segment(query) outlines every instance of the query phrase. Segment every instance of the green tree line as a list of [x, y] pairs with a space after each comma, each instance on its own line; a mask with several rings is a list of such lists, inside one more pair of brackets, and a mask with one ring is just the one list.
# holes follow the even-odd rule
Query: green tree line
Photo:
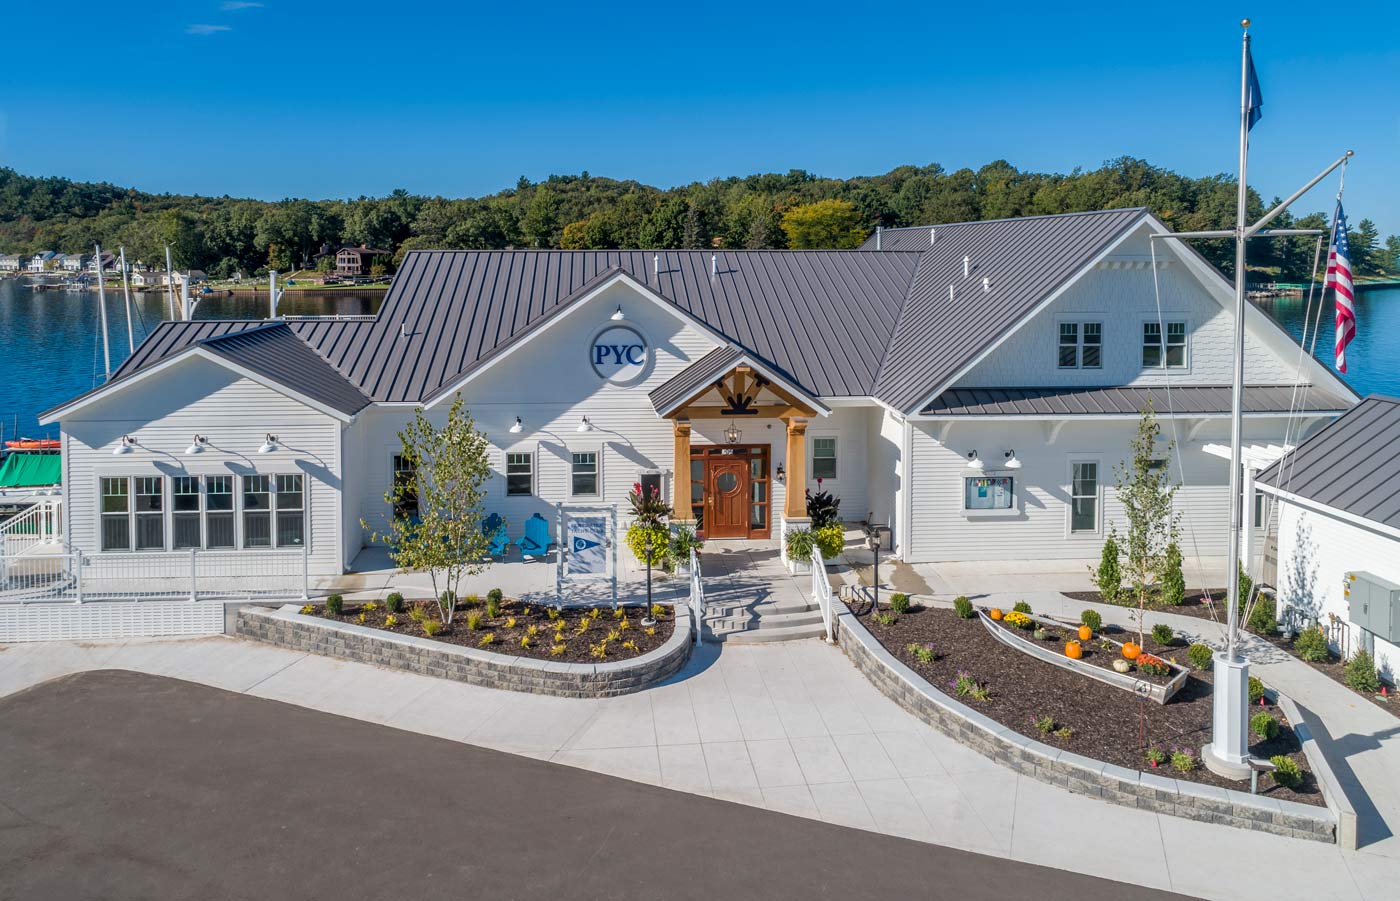
[[[522, 177], [513, 188], [478, 198], [426, 197], [398, 190], [387, 196], [339, 200], [262, 200], [148, 193], [112, 185], [25, 176], [0, 167], [0, 253], [83, 252], [99, 242], [105, 247], [126, 246], [129, 258], [161, 263], [168, 243], [177, 267], [201, 268], [216, 276], [311, 267], [321, 248], [364, 244], [393, 251], [395, 264], [414, 248], [841, 248], [858, 246], [873, 229], [1137, 206], [1147, 206], [1175, 230], [1219, 229], [1232, 224], [1235, 208], [1235, 180], [1224, 174], [1193, 179], [1126, 156], [1092, 170], [1065, 174], [1024, 172], [1004, 161], [950, 172], [937, 164], [899, 167], [883, 175], [827, 179], [802, 170], [716, 179], [663, 190], [634, 181], [580, 175], [555, 175], [536, 183]], [[1311, 274], [1315, 248], [1313, 239], [1258, 240], [1251, 246], [1251, 277], [1303, 282]], [[1381, 240], [1373, 221], [1362, 219], [1351, 234], [1353, 266], [1360, 275], [1400, 272], [1400, 236]], [[1229, 275], [1233, 260], [1230, 241], [1199, 243], [1208, 258]], [[1278, 227], [1325, 227], [1327, 216], [1320, 213], [1276, 219]], [[1251, 193], [1252, 214], [1263, 213], [1263, 200]]]

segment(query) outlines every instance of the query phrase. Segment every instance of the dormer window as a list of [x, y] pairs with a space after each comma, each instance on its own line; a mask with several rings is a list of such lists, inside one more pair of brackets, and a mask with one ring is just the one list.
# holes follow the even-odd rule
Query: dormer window
[[[1169, 321], [1164, 323], [1154, 321], [1143, 324], [1142, 364], [1144, 368], [1187, 368], [1187, 330], [1185, 321]], [[1166, 330], [1164, 341], [1163, 330], [1164, 324]]]
[[1059, 322], [1058, 369], [1097, 369], [1102, 367], [1102, 324], [1098, 322]]

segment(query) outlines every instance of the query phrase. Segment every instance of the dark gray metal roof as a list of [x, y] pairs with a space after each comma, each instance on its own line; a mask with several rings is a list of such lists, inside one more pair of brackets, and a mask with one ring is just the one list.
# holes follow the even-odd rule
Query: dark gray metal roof
[[[920, 229], [925, 245], [909, 296], [890, 342], [873, 394], [897, 409], [907, 411], [923, 401], [1093, 260], [1107, 245], [1148, 216], [1144, 209], [1118, 210], [937, 226], [937, 240], [928, 247], [928, 229]], [[970, 257], [970, 274], [964, 278], [964, 257]], [[983, 278], [990, 279], [990, 291], [984, 291]]]
[[1256, 477], [1257, 481], [1312, 501], [1395, 528], [1400, 528], [1400, 398], [1372, 394]]
[[[1231, 409], [1231, 388], [1227, 386], [1172, 386], [1169, 397], [1165, 387], [1009, 388], [950, 388], [921, 410], [922, 414], [940, 416], [1010, 415], [1019, 416], [1056, 416], [1137, 414], [1150, 404], [1158, 415], [1173, 411], [1178, 415], [1229, 413]], [[1246, 413], [1285, 413], [1297, 410], [1313, 413], [1335, 413], [1349, 409], [1350, 401], [1320, 388], [1312, 387], [1305, 394], [1291, 385], [1246, 387], [1242, 404]]]
[[685, 368], [650, 392], [649, 397], [656, 412], [663, 413], [694, 396], [728, 372], [743, 356], [743, 351], [731, 346], [721, 346], [708, 353]]
[[243, 331], [204, 339], [198, 342], [199, 346], [278, 383], [294, 389], [303, 396], [330, 408], [352, 416], [372, 402], [367, 397], [295, 335], [285, 322], [273, 322]]

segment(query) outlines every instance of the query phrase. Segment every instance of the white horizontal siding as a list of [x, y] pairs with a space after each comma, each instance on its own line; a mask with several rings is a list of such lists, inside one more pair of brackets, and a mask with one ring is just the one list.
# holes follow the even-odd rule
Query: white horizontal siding
[[[295, 400], [208, 361], [193, 358], [87, 408], [60, 424], [65, 438], [65, 487], [69, 542], [88, 553], [98, 553], [99, 478], [106, 476], [164, 475], [168, 506], [171, 477], [193, 475], [304, 474], [310, 569], [319, 575], [341, 572], [339, 422]], [[283, 449], [266, 455], [256, 453], [267, 433], [276, 434]], [[184, 454], [196, 434], [207, 436], [210, 445], [199, 455]], [[113, 449], [127, 433], [138, 442], [130, 454], [113, 455]], [[167, 521], [166, 540], [172, 539]]]

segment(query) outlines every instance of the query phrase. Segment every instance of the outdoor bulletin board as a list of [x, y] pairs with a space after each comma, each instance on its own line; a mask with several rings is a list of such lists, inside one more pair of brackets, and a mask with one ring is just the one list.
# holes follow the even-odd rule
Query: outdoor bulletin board
[[[560, 505], [558, 509], [559, 548], [557, 585], [560, 603], [596, 602], [605, 599], [615, 606], [617, 602], [617, 531], [618, 513], [616, 505]], [[599, 597], [597, 589], [605, 584], [608, 589], [606, 598]]]

